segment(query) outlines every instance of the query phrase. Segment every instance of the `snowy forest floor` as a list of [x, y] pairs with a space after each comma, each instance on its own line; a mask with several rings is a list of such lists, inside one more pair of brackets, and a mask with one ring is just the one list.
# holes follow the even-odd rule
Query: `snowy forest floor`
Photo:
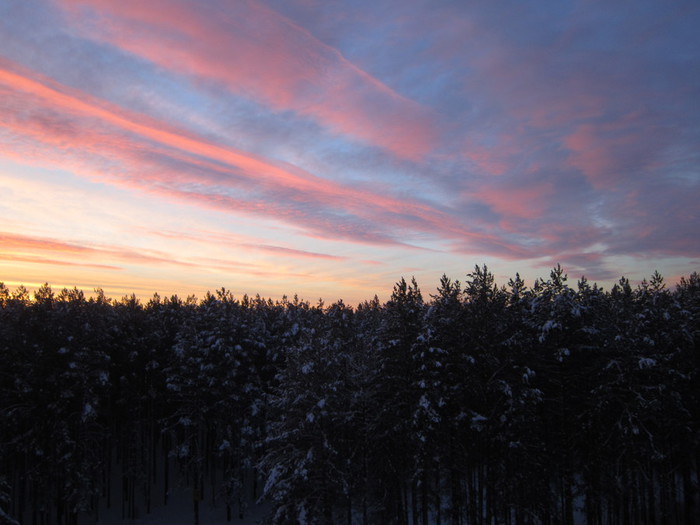
[[[105, 525], [144, 524], [190, 525], [195, 524], [191, 489], [182, 487], [172, 491], [167, 505], [160, 505], [153, 508], [151, 513], [138, 513], [138, 518], [131, 520], [122, 517], [122, 510], [119, 504], [113, 506], [109, 509], [104, 509], [97, 521], [94, 516], [84, 515], [79, 519], [79, 525]], [[204, 525], [256, 525], [265, 523], [270, 513], [270, 505], [265, 503], [261, 504], [250, 503], [243, 519], [238, 518], [237, 508], [233, 513], [231, 521], [227, 521], [226, 508], [222, 501], [214, 504], [210, 501], [203, 501], [200, 505], [199, 524]]]

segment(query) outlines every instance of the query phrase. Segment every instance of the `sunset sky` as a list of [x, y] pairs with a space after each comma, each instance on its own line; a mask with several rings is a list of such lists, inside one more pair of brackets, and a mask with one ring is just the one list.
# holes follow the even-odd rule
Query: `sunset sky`
[[624, 274], [635, 282], [659, 270], [670, 283], [700, 268], [700, 2], [692, 1], [297, 0], [0, 0], [0, 280], [10, 287], [48, 282], [56, 289], [77, 286], [88, 293], [100, 286], [110, 297], [202, 294], [225, 286], [238, 297], [245, 293], [277, 298], [283, 294], [355, 304], [376, 294], [385, 301], [398, 278], [415, 276], [425, 295], [433, 292], [442, 274], [463, 281], [476, 264], [487, 264], [502, 285], [518, 271], [530, 284], [560, 262], [574, 283], [582, 275], [608, 288]]

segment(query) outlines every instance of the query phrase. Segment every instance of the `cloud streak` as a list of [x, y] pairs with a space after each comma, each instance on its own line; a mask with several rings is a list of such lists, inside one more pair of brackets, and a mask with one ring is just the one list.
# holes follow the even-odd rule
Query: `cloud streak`
[[[5, 88], [6, 98], [3, 121], [5, 128], [16, 134], [71, 154], [77, 150], [79, 159], [94, 163], [90, 172], [98, 172], [104, 165], [107, 173], [121, 171], [117, 179], [120, 183], [199, 205], [239, 213], [262, 214], [297, 224], [323, 237], [338, 237], [365, 243], [401, 243], [389, 228], [400, 231], [420, 231], [498, 244], [498, 240], [468, 229], [445, 212], [415, 200], [375, 194], [332, 182], [285, 163], [273, 163], [230, 147], [226, 148], [174, 130], [145, 116], [136, 115], [46, 79], [35, 79], [14, 64], [0, 61], [0, 82]], [[109, 169], [110, 162], [118, 161], [125, 171]]]
[[[60, 255], [65, 258], [61, 264], [77, 266], [100, 267], [107, 269], [121, 269], [121, 267], [110, 265], [102, 265], [94, 263], [89, 259], [105, 260], [124, 264], [149, 265], [155, 266], [168, 265], [190, 267], [197, 266], [190, 262], [174, 260], [165, 254], [142, 252], [136, 252], [128, 248], [113, 246], [91, 246], [45, 238], [14, 234], [6, 232], [0, 232], [0, 237], [5, 257], [9, 260], [22, 260], [36, 262], [42, 262], [42, 258], [30, 255], [36, 253], [44, 253]], [[57, 261], [48, 261], [48, 265]]]
[[[156, 0], [146, 3], [127, 3], [108, 0], [60, 0], [71, 19], [92, 38], [100, 39], [170, 70], [223, 84], [231, 91], [270, 105], [280, 111], [290, 110], [300, 115], [311, 117], [332, 130], [387, 149], [404, 158], [419, 159], [430, 151], [436, 140], [435, 130], [428, 111], [349, 62], [336, 50], [315, 39], [308, 31], [259, 2], [248, 0], [237, 2], [211, 2], [206, 5], [177, 1]], [[86, 10], [92, 14], [90, 28], [82, 24]]]

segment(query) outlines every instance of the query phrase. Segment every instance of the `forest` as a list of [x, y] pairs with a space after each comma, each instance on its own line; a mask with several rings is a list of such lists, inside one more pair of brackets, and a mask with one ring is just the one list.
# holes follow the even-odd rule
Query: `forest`
[[99, 289], [89, 297], [76, 288], [54, 292], [47, 283], [31, 295], [24, 286], [11, 290], [0, 282], [0, 523], [34, 525], [96, 523], [106, 508], [117, 508], [128, 521], [167, 503], [174, 486], [187, 485], [193, 499], [188, 522], [198, 524], [201, 505], [216, 504], [231, 522], [244, 518], [249, 504], [259, 499], [270, 504], [270, 524], [571, 525], [694, 524], [700, 515], [699, 482], [700, 425], [700, 275], [692, 273], [670, 289], [658, 273], [634, 287], [624, 277], [608, 291], [582, 278], [571, 285], [560, 266], [528, 287], [519, 276], [500, 286], [486, 266], [476, 266], [461, 283], [443, 276], [434, 295], [424, 296], [415, 280], [399, 280], [385, 304], [374, 298], [355, 307], [285, 298], [235, 297], [224, 288], [201, 299], [154, 296], [145, 303], [132, 296], [111, 300]]

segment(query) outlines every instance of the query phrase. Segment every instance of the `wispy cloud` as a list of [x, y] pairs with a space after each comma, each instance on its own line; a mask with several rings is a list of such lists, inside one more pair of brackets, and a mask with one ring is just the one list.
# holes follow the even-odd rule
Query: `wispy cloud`
[[279, 246], [269, 245], [259, 245], [253, 244], [246, 246], [259, 250], [288, 257], [292, 257], [329, 260], [334, 261], [341, 261], [348, 258], [345, 257], [301, 250]]
[[[333, 130], [387, 149], [403, 157], [418, 159], [430, 151], [436, 139], [434, 125], [428, 110], [399, 94], [348, 61], [336, 50], [319, 41], [303, 28], [258, 1], [216, 2], [205, 5], [179, 1], [156, 0], [146, 3], [130, 3], [96, 0], [62, 0], [58, 3], [65, 7], [74, 22], [92, 38], [103, 40], [165, 68], [197, 78], [224, 84], [231, 91], [270, 105], [280, 111], [290, 110], [302, 115], [307, 115]], [[90, 24], [85, 24], [87, 9], [90, 14]]]
[[5, 253], [0, 253], [0, 260], [12, 262], [28, 263], [35, 264], [46, 265], [50, 267], [57, 266], [70, 266], [92, 268], [103, 270], [118, 271], [122, 269], [121, 267], [104, 264], [84, 262], [74, 261], [69, 261], [43, 257], [24, 255], [17, 255]]
[[31, 254], [48, 254], [59, 255], [63, 257], [61, 264], [76, 266], [99, 267], [107, 269], [122, 269], [118, 266], [98, 264], [94, 260], [117, 262], [123, 264], [131, 264], [156, 266], [167, 265], [174, 266], [195, 267], [195, 263], [173, 259], [166, 254], [160, 254], [156, 252], [142, 251], [137, 252], [128, 248], [116, 246], [94, 245], [85, 245], [52, 239], [0, 232], [0, 240], [6, 260], [21, 260], [49, 264], [56, 264], [56, 260], [49, 260], [42, 256], [36, 256]]
[[5, 128], [16, 135], [37, 141], [19, 145], [19, 156], [27, 150], [39, 157], [48, 155], [54, 163], [59, 150], [88, 165], [86, 171], [96, 176], [107, 175], [107, 179], [173, 198], [234, 213], [249, 213], [266, 215], [307, 228], [314, 234], [329, 238], [339, 237], [364, 243], [388, 243], [403, 244], [399, 234], [416, 231], [467, 239], [499, 241], [464, 226], [446, 212], [416, 200], [372, 193], [323, 179], [286, 163], [274, 163], [234, 149], [220, 146], [178, 131], [145, 116], [137, 115], [46, 79], [35, 79], [16, 65], [6, 62], [0, 64], [0, 81], [11, 96], [4, 102]]

